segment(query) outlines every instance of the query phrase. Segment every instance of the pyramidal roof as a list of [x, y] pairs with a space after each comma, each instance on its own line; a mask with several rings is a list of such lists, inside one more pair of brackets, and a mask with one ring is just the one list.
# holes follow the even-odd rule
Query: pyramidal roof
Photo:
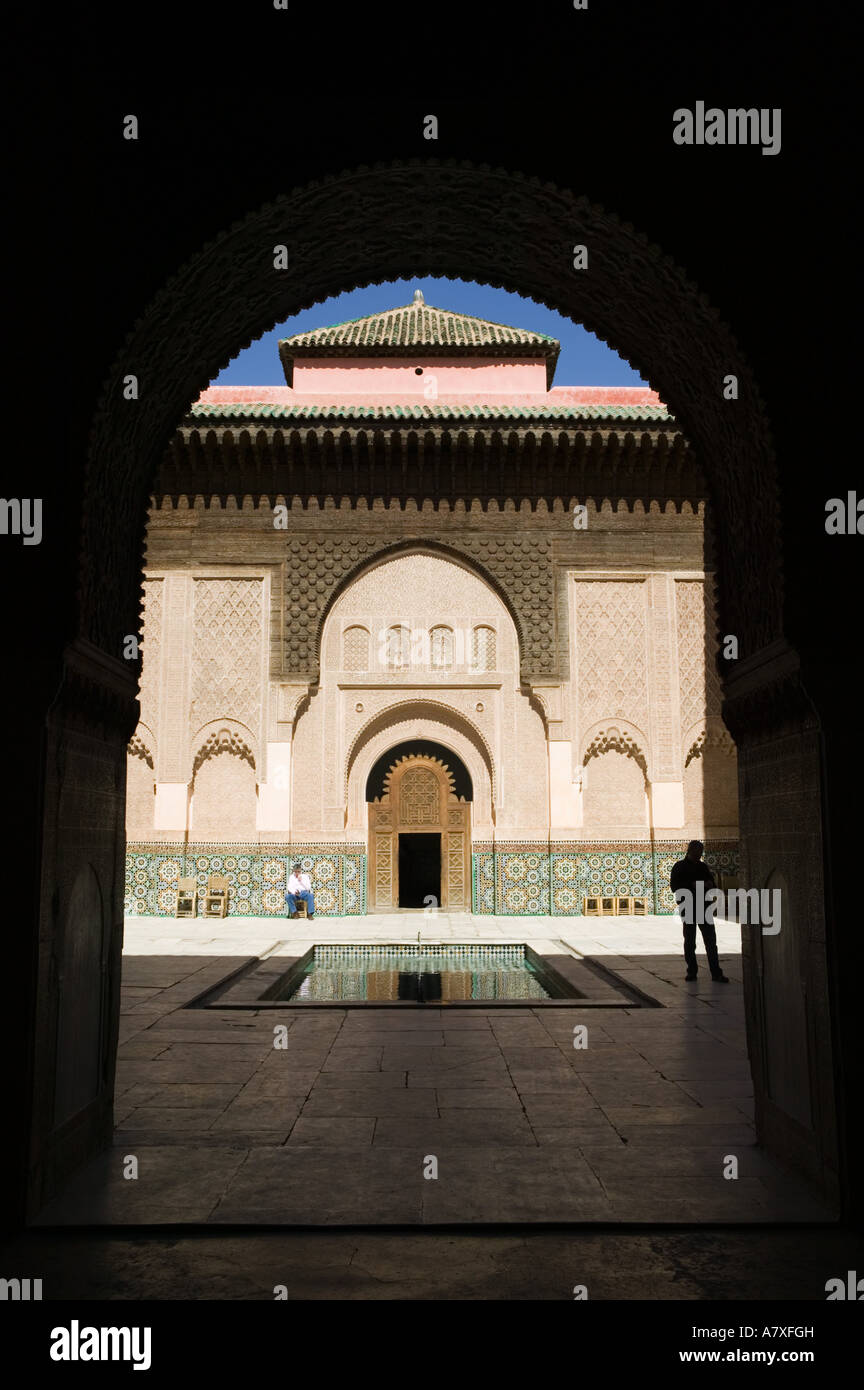
[[538, 357], [546, 359], [548, 388], [551, 384], [560, 350], [560, 342], [548, 335], [495, 323], [477, 317], [426, 305], [421, 290], [416, 290], [412, 303], [360, 318], [298, 334], [279, 341], [279, 351], [289, 387], [292, 383], [294, 360], [299, 357], [390, 357], [420, 354], [427, 356]]

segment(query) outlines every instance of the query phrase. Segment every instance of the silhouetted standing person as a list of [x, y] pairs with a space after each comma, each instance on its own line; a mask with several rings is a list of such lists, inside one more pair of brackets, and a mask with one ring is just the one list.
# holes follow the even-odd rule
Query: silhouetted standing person
[[689, 908], [682, 911], [683, 927], [684, 953], [687, 968], [686, 981], [692, 981], [697, 978], [696, 935], [697, 925], [702, 935], [712, 979], [717, 982], [728, 983], [728, 979], [723, 972], [719, 962], [715, 928], [712, 920], [706, 920], [706, 910], [697, 900], [696, 885], [701, 880], [705, 886], [703, 891], [705, 895], [717, 886], [709, 867], [700, 861], [705, 848], [702, 842], [694, 840], [689, 843], [684, 859], [677, 861], [672, 868], [670, 878], [671, 891], [675, 894], [681, 890], [686, 890], [690, 893]]

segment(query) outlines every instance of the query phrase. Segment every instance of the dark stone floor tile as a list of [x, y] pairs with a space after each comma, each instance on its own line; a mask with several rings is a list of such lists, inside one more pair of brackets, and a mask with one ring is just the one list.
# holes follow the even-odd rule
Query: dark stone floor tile
[[322, 1065], [322, 1073], [373, 1073], [378, 1072], [383, 1049], [379, 1047], [333, 1048]]
[[531, 1126], [539, 1146], [556, 1145], [566, 1145], [578, 1149], [590, 1161], [590, 1153], [589, 1146], [594, 1145], [612, 1147], [616, 1146], [624, 1147], [623, 1142], [608, 1122], [573, 1120], [563, 1123], [552, 1123], [531, 1117]]
[[499, 1066], [503, 1065], [501, 1055], [497, 1048], [486, 1049], [475, 1046], [450, 1046], [425, 1048], [421, 1046], [392, 1048], [385, 1045], [381, 1062], [381, 1070], [406, 1070], [415, 1071], [436, 1069], [443, 1072], [460, 1068], [473, 1068], [488, 1062]]
[[336, 1090], [367, 1091], [373, 1089], [404, 1089], [406, 1085], [406, 1073], [397, 1071], [368, 1071], [352, 1073], [349, 1079], [343, 1072], [326, 1069], [320, 1072], [314, 1082], [314, 1090], [316, 1094], [323, 1091]]
[[117, 1127], [118, 1136], [127, 1130], [144, 1131], [207, 1131], [223, 1112], [224, 1105], [211, 1106], [176, 1107], [149, 1105], [135, 1107], [125, 1122]]
[[289, 1143], [281, 1148], [251, 1152], [208, 1219], [212, 1223], [242, 1223], [340, 1225], [417, 1224], [421, 1217], [422, 1157], [403, 1150], [347, 1149]]
[[213, 1130], [235, 1129], [240, 1131], [254, 1133], [257, 1129], [268, 1130], [281, 1129], [287, 1135], [305, 1103], [304, 1098], [266, 1097], [239, 1097], [226, 1108], [212, 1126]]
[[451, 1112], [440, 1118], [379, 1118], [375, 1131], [374, 1146], [403, 1146], [412, 1142], [426, 1152], [438, 1154], [437, 1145], [466, 1145], [475, 1147], [479, 1144], [510, 1145], [515, 1144], [536, 1147], [536, 1142], [525, 1116], [508, 1109], [471, 1112]]
[[498, 1087], [484, 1089], [479, 1087], [462, 1089], [440, 1085], [436, 1090], [438, 1105], [442, 1113], [451, 1110], [473, 1110], [477, 1109], [512, 1110], [522, 1111], [521, 1103], [515, 1090]]
[[513, 1088], [513, 1082], [503, 1062], [491, 1067], [487, 1062], [475, 1067], [464, 1067], [457, 1070], [425, 1068], [421, 1070], [412, 1068], [407, 1071], [407, 1085], [409, 1089], [416, 1087], [425, 1088], [443, 1085], [461, 1089], [495, 1087], [509, 1090]]
[[179, 1222], [194, 1223], [206, 1220], [234, 1175], [244, 1162], [248, 1151], [241, 1147], [205, 1147], [186, 1144], [170, 1146], [140, 1146], [135, 1152], [138, 1162], [138, 1179], [124, 1179], [126, 1147], [121, 1146], [99, 1156], [72, 1180], [66, 1193], [42, 1212], [37, 1224], [125, 1224]]
[[376, 1027], [348, 1037], [342, 1032], [334, 1050], [349, 1050], [354, 1047], [364, 1049], [373, 1047], [378, 1048], [419, 1047], [423, 1048], [440, 1047], [444, 1046], [444, 1035], [442, 1029], [384, 1029]]
[[304, 1114], [296, 1122], [287, 1141], [289, 1146], [298, 1145], [312, 1145], [330, 1148], [341, 1148], [358, 1149], [371, 1146], [375, 1125], [374, 1117], [312, 1117]]
[[400, 1117], [437, 1116], [438, 1112], [434, 1090], [377, 1087], [364, 1090], [356, 1088], [350, 1090], [322, 1089], [315, 1087], [304, 1107], [303, 1112], [304, 1117]]
[[242, 1088], [243, 1097], [264, 1096], [278, 1097], [283, 1096], [288, 1097], [307, 1094], [322, 1074], [317, 1070], [295, 1070], [288, 1063], [284, 1070], [260, 1068]]

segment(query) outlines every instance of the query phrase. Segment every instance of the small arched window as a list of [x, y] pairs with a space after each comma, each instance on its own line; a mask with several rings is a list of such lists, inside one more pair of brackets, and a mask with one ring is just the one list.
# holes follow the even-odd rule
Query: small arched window
[[387, 631], [386, 654], [386, 665], [388, 669], [393, 671], [406, 670], [410, 667], [410, 630], [404, 626], [393, 626]]
[[492, 671], [496, 669], [497, 654], [496, 649], [496, 634], [494, 629], [488, 626], [482, 625], [474, 628], [473, 637], [472, 666], [478, 671]]
[[353, 626], [346, 629], [343, 635], [343, 646], [342, 669], [347, 672], [366, 672], [369, 668], [369, 632], [363, 626]]
[[452, 670], [454, 661], [454, 635], [452, 629], [442, 624], [431, 629], [430, 636], [431, 665], [433, 670]]

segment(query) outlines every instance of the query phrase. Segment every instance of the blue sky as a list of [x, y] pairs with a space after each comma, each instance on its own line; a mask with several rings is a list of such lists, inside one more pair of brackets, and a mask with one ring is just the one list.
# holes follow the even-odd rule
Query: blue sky
[[237, 355], [215, 379], [213, 384], [257, 385], [285, 385], [277, 348], [277, 339], [410, 303], [419, 287], [427, 303], [437, 308], [454, 310], [503, 324], [548, 334], [562, 342], [553, 386], [648, 385], [625, 361], [593, 335], [560, 314], [521, 296], [485, 285], [449, 279], [419, 278], [386, 282], [332, 297], [284, 322]]

